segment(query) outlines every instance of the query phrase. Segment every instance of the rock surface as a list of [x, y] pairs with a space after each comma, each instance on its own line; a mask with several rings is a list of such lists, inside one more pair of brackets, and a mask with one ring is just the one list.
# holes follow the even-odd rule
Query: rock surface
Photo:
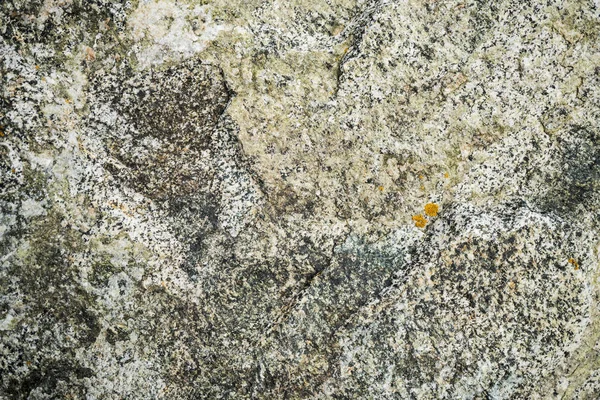
[[9, 0], [0, 2], [0, 398], [15, 399], [597, 399], [600, 394], [600, 5], [597, 1], [375, 0]]

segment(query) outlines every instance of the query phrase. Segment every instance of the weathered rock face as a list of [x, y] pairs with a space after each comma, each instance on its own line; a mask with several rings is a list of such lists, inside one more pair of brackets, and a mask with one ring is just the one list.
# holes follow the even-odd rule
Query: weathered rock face
[[591, 1], [548, 2], [303, 0], [289, 2], [162, 0], [9, 0], [0, 5], [0, 398], [263, 399], [599, 398], [600, 394], [600, 327], [598, 274], [600, 259], [600, 5]]

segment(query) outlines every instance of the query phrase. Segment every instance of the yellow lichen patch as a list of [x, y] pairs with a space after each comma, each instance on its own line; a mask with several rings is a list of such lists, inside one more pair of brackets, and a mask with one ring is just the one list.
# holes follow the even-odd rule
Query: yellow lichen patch
[[427, 203], [424, 207], [425, 214], [431, 217], [433, 217], [437, 216], [439, 210], [439, 206], [435, 203]]
[[449, 177], [449, 173], [447, 172], [445, 173], [444, 174], [444, 178], [448, 179]]
[[418, 214], [413, 216], [412, 219], [415, 222], [415, 226], [420, 228], [424, 228], [426, 226], [427, 222], [427, 221], [422, 214]]
[[577, 270], [579, 269], [579, 265], [576, 259], [572, 258], [569, 258], [568, 262], [573, 265], [574, 265], [574, 269]]
[[384, 186], [380, 186], [377, 188], [381, 191], [384, 191]]

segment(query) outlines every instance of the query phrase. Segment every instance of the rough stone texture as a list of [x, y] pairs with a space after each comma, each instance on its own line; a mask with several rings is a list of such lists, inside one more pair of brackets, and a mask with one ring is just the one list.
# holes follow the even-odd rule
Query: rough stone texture
[[600, 9], [598, 1], [374, 0], [0, 0], [0, 399], [598, 399], [600, 395]]

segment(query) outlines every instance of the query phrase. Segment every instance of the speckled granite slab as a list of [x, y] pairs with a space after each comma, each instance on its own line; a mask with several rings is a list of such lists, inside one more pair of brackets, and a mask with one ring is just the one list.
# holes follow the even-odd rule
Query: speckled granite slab
[[0, 399], [600, 399], [600, 4], [597, 0], [269, 0], [0, 0]]

